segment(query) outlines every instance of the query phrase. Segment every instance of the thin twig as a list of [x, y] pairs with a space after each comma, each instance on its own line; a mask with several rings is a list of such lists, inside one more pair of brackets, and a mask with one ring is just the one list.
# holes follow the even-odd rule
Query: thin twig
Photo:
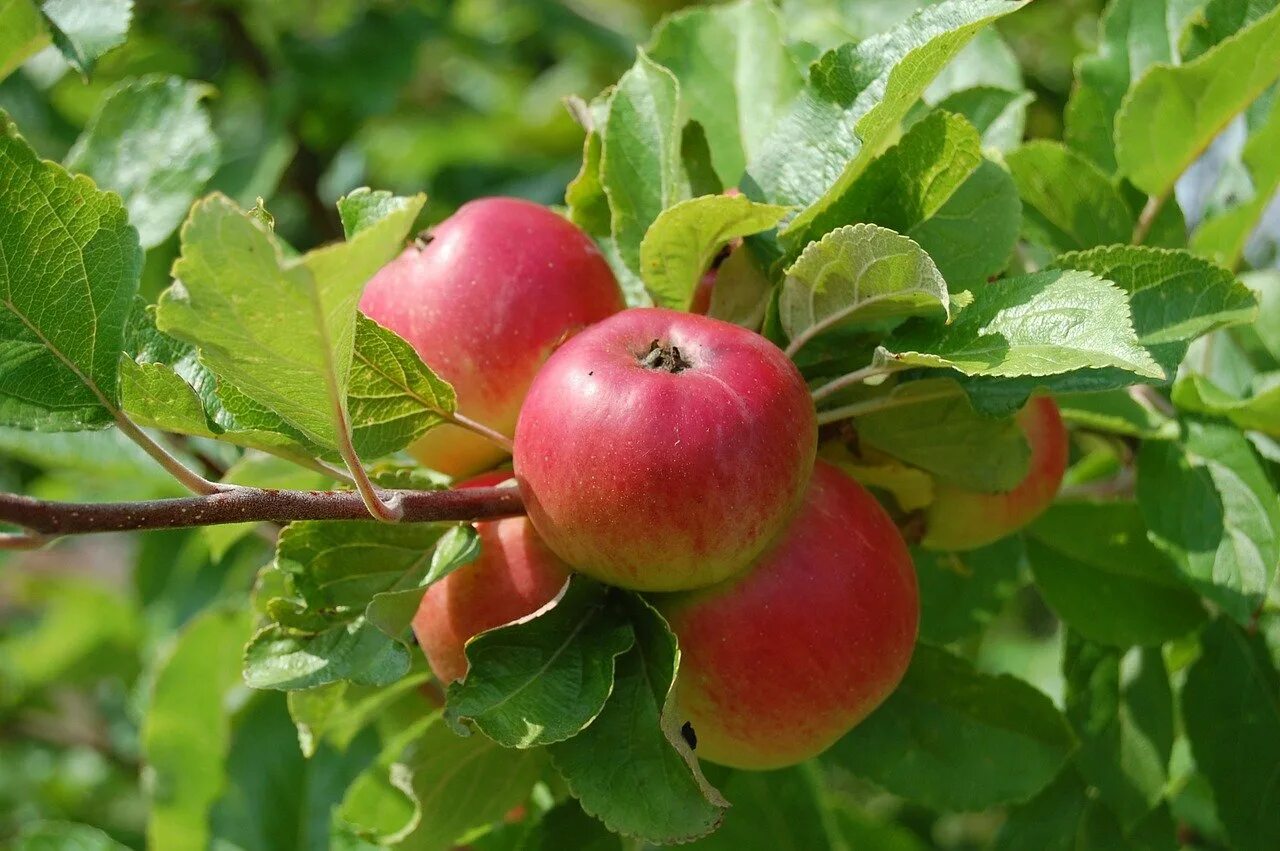
[[1158, 215], [1169, 197], [1169, 191], [1160, 195], [1150, 196], [1140, 213], [1133, 232], [1132, 241], [1133, 245], [1142, 245], [1148, 236]]
[[32, 533], [0, 533], [0, 550], [31, 550], [40, 548], [50, 541], [47, 537]]
[[814, 401], [818, 402], [839, 391], [863, 382], [870, 378], [885, 376], [897, 371], [897, 367], [886, 365], [880, 366], [869, 366], [839, 377], [815, 389], [811, 394]]
[[493, 442], [510, 455], [513, 451], [513, 442], [511, 438], [487, 426], [459, 413], [455, 412], [444, 416], [447, 420], [458, 426], [469, 430]]
[[817, 423], [822, 425], [881, 411], [913, 405], [918, 403], [957, 396], [965, 391], [957, 385], [947, 390], [941, 390], [930, 393], [922, 393], [915, 395], [889, 395], [852, 404], [817, 413]]
[[186, 488], [196, 494], [212, 494], [227, 490], [235, 486], [222, 485], [208, 480], [186, 466], [129, 419], [121, 410], [109, 408], [120, 431], [137, 445]]
[[1128, 393], [1134, 401], [1158, 414], [1168, 417], [1177, 417], [1177, 410], [1171, 403], [1151, 385], [1139, 384], [1128, 387]]
[[[292, 491], [239, 487], [233, 490], [202, 496], [117, 503], [70, 503], [42, 500], [18, 494], [0, 493], [0, 521], [24, 528], [31, 534], [7, 536], [44, 542], [53, 537], [89, 533], [185, 528], [247, 522], [286, 523], [299, 520], [373, 520], [358, 493], [347, 491]], [[402, 507], [401, 522], [474, 521], [521, 515], [525, 509], [518, 489], [509, 486], [432, 491], [384, 491]]]

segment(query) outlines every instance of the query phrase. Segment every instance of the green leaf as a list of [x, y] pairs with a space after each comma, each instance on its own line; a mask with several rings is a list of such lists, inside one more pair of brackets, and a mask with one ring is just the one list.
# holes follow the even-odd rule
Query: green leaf
[[640, 267], [647, 288], [658, 305], [687, 311], [698, 283], [718, 251], [732, 240], [775, 227], [788, 211], [785, 207], [755, 203], [742, 196], [709, 195], [682, 201], [662, 211], [650, 227], [640, 247]]
[[[607, 830], [602, 823], [586, 814], [575, 800], [570, 798], [547, 811], [528, 831], [519, 842], [517, 851], [557, 851], [570, 847], [576, 851], [624, 851], [623, 839]], [[472, 844], [476, 851], [508, 851], [513, 846], [505, 845], [490, 845], [489, 841], [493, 834], [488, 834]]]
[[1275, 0], [1208, 0], [1187, 23], [1182, 33], [1181, 44], [1182, 57], [1185, 62], [1191, 60], [1236, 32], [1244, 26], [1255, 21], [1277, 5]]
[[149, 814], [147, 825], [148, 846], [158, 848], [199, 848], [209, 846], [209, 811], [224, 787], [224, 763], [231, 738], [231, 725], [227, 702], [228, 693], [239, 684], [240, 652], [251, 631], [250, 613], [239, 607], [209, 610], [196, 617], [180, 633], [158, 667], [141, 735], [148, 772]]
[[648, 54], [671, 71], [680, 83], [681, 97], [690, 117], [704, 128], [716, 171], [724, 185], [738, 185], [748, 162], [759, 152], [769, 131], [784, 114], [802, 85], [802, 74], [792, 54], [786, 48], [784, 27], [777, 9], [765, 0], [745, 0], [712, 8], [695, 8], [666, 18], [655, 31]]
[[347, 751], [361, 732], [372, 723], [389, 713], [404, 711], [412, 715], [421, 715], [423, 698], [421, 689], [432, 677], [428, 670], [413, 672], [387, 687], [361, 686], [342, 681], [310, 689], [287, 692], [286, 698], [289, 715], [296, 727], [298, 740], [303, 755], [310, 760], [324, 744], [340, 751]]
[[936, 809], [975, 810], [1001, 803], [1025, 800], [1039, 791], [1056, 775], [1076, 745], [1069, 727], [1047, 697], [1024, 682], [1007, 675], [991, 676], [976, 672], [969, 663], [928, 645], [920, 644], [902, 683], [884, 704], [822, 757], [823, 761], [845, 768], [893, 793]]
[[717, 269], [715, 282], [707, 315], [755, 330], [759, 330], [763, 321], [766, 309], [775, 290], [770, 279], [749, 247], [745, 245], [731, 253]]
[[1069, 625], [1088, 640], [1112, 646], [1157, 645], [1189, 633], [1206, 618], [1197, 596], [1183, 583], [1171, 561], [1147, 540], [1145, 524], [1136, 504], [1124, 502], [1091, 503], [1075, 502], [1055, 505], [1027, 529], [1027, 552], [1037, 584], [1047, 603]]
[[1169, 555], [1186, 581], [1240, 623], [1248, 624], [1271, 586], [1280, 560], [1280, 498], [1245, 436], [1226, 424], [1186, 421], [1185, 444], [1146, 441], [1139, 451], [1137, 492], [1139, 504], [1152, 541]]
[[133, 0], [44, 0], [42, 10], [51, 31], [53, 43], [69, 64], [87, 78], [99, 58], [112, 49], [124, 43], [133, 12]]
[[1023, 140], [1027, 108], [1036, 98], [1031, 92], [988, 86], [975, 86], [953, 92], [935, 105], [936, 110], [962, 115], [980, 131], [982, 147], [1007, 152], [1018, 146]]
[[1117, 188], [1101, 170], [1082, 155], [1056, 142], [1038, 140], [1027, 143], [1009, 154], [1006, 160], [1023, 203], [1023, 233], [1026, 238], [1055, 253], [1130, 242], [1134, 224], [1133, 216]]
[[885, 34], [831, 50], [810, 67], [808, 84], [802, 89], [789, 113], [781, 118], [748, 167], [749, 174], [770, 202], [809, 206], [789, 223], [788, 230], [806, 234], [810, 223], [840, 196], [892, 139], [904, 117], [936, 75], [983, 26], [1021, 7], [1024, 3], [992, 0], [950, 0], [922, 9], [902, 25]]
[[824, 815], [814, 774], [803, 765], [780, 770], [765, 772], [718, 769], [708, 773], [733, 805], [726, 813], [723, 824], [711, 835], [684, 846], [692, 851], [776, 851], [780, 849], [814, 849], [831, 848], [833, 844], [826, 831]]
[[1280, 373], [1270, 373], [1256, 378], [1254, 394], [1244, 399], [1231, 396], [1202, 375], [1189, 373], [1175, 384], [1172, 399], [1179, 408], [1189, 412], [1224, 417], [1242, 429], [1259, 431], [1274, 436], [1280, 436]]
[[37, 821], [24, 826], [14, 846], [14, 851], [129, 851], [128, 847], [117, 842], [107, 833], [90, 825], [53, 821]]
[[1130, 830], [1159, 804], [1165, 789], [1173, 740], [1173, 703], [1170, 683], [1161, 652], [1157, 648], [1142, 653], [1140, 670], [1123, 690], [1121, 686], [1121, 651], [1094, 645], [1068, 632], [1063, 665], [1067, 686], [1066, 713], [1082, 743], [1074, 758], [1082, 777], [1098, 791], [1099, 800], [1116, 816], [1124, 830]]
[[918, 321], [902, 328], [889, 338], [876, 356], [881, 363], [955, 369], [967, 375], [1016, 376], [1047, 376], [1080, 369], [1114, 367], [1143, 377], [1162, 378], [1164, 373], [1137, 341], [1124, 292], [1107, 280], [1082, 272], [1046, 271], [1003, 280], [978, 289], [972, 303], [958, 311], [952, 325]]
[[[983, 161], [978, 131], [962, 117], [936, 111], [912, 126], [898, 143], [879, 157], [800, 235], [790, 227], [791, 238], [800, 245], [849, 222], [873, 222], [913, 238], [930, 256], [954, 291], [962, 284], [982, 282], [1003, 268], [1015, 241], [1018, 222], [1018, 203], [1008, 175], [1001, 168]], [[987, 237], [977, 241], [970, 238], [974, 227], [982, 227]]]
[[1175, 47], [1183, 16], [1194, 10], [1194, 4], [1173, 0], [1114, 0], [1107, 4], [1100, 23], [1100, 35], [1096, 52], [1079, 56], [1075, 69], [1075, 83], [1064, 114], [1064, 135], [1068, 144], [1090, 159], [1108, 175], [1116, 171], [1114, 132], [1115, 118], [1133, 81], [1138, 80], [1153, 63], [1177, 62]]
[[1120, 171], [1136, 186], [1151, 196], [1166, 197], [1177, 180], [1234, 116], [1250, 104], [1280, 76], [1280, 9], [1276, 9], [1191, 62], [1177, 66], [1161, 64], [1152, 67], [1129, 92], [1115, 120], [1116, 158]]
[[1140, 403], [1126, 390], [1117, 389], [1091, 393], [1078, 393], [1055, 397], [1063, 419], [1067, 424], [1090, 430], [1141, 438], [1167, 440], [1176, 439], [1179, 432], [1176, 421], [1144, 404]]
[[611, 233], [611, 220], [608, 200], [601, 182], [602, 143], [599, 133], [593, 130], [588, 132], [584, 141], [582, 164], [577, 176], [567, 185], [565, 192], [565, 202], [568, 208], [568, 218], [592, 236], [605, 237]]
[[456, 397], [452, 386], [434, 373], [406, 341], [362, 314], [357, 314], [353, 359], [347, 395], [349, 413], [357, 452], [364, 458], [375, 458], [403, 448], [453, 414], [456, 408]]
[[112, 421], [118, 399], [118, 372], [125, 331], [142, 268], [142, 252], [118, 196], [97, 190], [87, 178], [73, 177], [53, 162], [39, 160], [4, 113], [0, 113], [0, 288], [0, 424], [49, 431], [104, 427]]
[[0, 20], [5, 24], [0, 30], [0, 81], [16, 70], [25, 61], [50, 42], [39, 10], [32, 0], [0, 0]]
[[[996, 421], [977, 414], [964, 393], [944, 391], [957, 386], [948, 379], [928, 379], [901, 384], [892, 395], [903, 402], [903, 407], [891, 407], [861, 415], [857, 421], [857, 433], [860, 441], [933, 474], [938, 480], [971, 490], [992, 492], [1011, 491], [1027, 476], [1030, 448], [1024, 433], [1012, 418]], [[922, 401], [910, 402], [914, 395]]]
[[667, 711], [680, 658], [675, 639], [662, 617], [638, 597], [628, 596], [627, 600], [636, 644], [617, 660], [612, 694], [595, 720], [577, 736], [547, 747], [551, 760], [585, 811], [603, 821], [610, 830], [656, 843], [685, 842], [705, 835], [716, 829], [728, 804], [702, 776], [695, 757]]
[[1271, 849], [1280, 843], [1280, 787], [1276, 783], [1276, 768], [1280, 763], [1280, 679], [1260, 637], [1245, 633], [1225, 619], [1218, 619], [1202, 634], [1200, 658], [1190, 667], [1182, 693], [1182, 716], [1197, 766], [1212, 788], [1218, 814], [1234, 848], [1249, 851]]
[[389, 638], [362, 616], [344, 624], [339, 624], [315, 633], [292, 630], [277, 624], [268, 625], [252, 637], [244, 652], [244, 680], [251, 688], [286, 690], [308, 689], [342, 680], [364, 685], [384, 686], [394, 683], [408, 672], [410, 664], [409, 651], [405, 646]]
[[218, 168], [219, 144], [202, 101], [213, 92], [207, 84], [188, 82], [176, 77], [154, 75], [121, 83], [102, 97], [96, 112], [66, 158], [67, 169], [88, 174], [100, 186], [121, 194], [144, 249], [163, 243], [182, 220], [197, 194]]
[[465, 733], [467, 720], [504, 747], [526, 748], [561, 741], [576, 735], [599, 715], [613, 688], [615, 658], [631, 648], [635, 640], [624, 613], [610, 603], [606, 588], [578, 577], [569, 583], [554, 605], [539, 616], [480, 634], [465, 644], [469, 669], [465, 678], [449, 685], [445, 718], [456, 731]]
[[679, 113], [679, 84], [670, 72], [640, 51], [635, 64], [619, 80], [611, 100], [602, 138], [601, 179], [611, 212], [611, 231], [621, 258], [632, 271], [639, 275], [641, 269], [640, 246], [647, 231], [663, 210], [688, 197], [689, 191], [681, 160], [681, 119]]
[[913, 550], [912, 557], [918, 579], [920, 599], [920, 639], [936, 644], [946, 644], [980, 632], [991, 622], [1020, 585], [1020, 574], [1026, 557], [1021, 536], [1010, 535], [988, 546], [962, 553]]
[[350, 376], [358, 300], [365, 283], [396, 252], [423, 203], [422, 195], [400, 200], [392, 213], [346, 242], [316, 249], [300, 257], [287, 257], [273, 233], [235, 207], [229, 199], [215, 194], [197, 204], [182, 229], [182, 254], [173, 269], [178, 280], [161, 298], [157, 319], [160, 330], [199, 347], [202, 361], [251, 401], [280, 416], [310, 440], [329, 450], [338, 447], [347, 412], [345, 398]]
[[475, 561], [480, 553], [479, 536], [472, 525], [461, 525], [449, 528], [434, 546], [429, 563], [424, 564], [422, 559], [416, 559], [413, 563], [388, 590], [374, 594], [365, 611], [367, 619], [390, 637], [399, 639], [409, 627], [427, 589], [433, 584], [454, 571]]
[[870, 323], [890, 318], [936, 313], [949, 317], [948, 287], [930, 258], [913, 240], [877, 225], [857, 224], [836, 229], [817, 242], [810, 244], [787, 270], [778, 304], [780, 323], [792, 341], [792, 352], [821, 333], [851, 322]]
[[1243, 164], [1248, 170], [1252, 185], [1252, 198], [1204, 221], [1192, 236], [1191, 246], [1194, 251], [1227, 268], [1235, 268], [1239, 263], [1247, 242], [1280, 187], [1280, 98], [1273, 103], [1265, 123], [1251, 132], [1242, 154]]

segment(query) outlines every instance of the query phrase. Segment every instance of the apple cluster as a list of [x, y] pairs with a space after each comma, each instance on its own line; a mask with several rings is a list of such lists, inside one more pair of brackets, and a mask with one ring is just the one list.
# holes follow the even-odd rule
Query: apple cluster
[[[676, 686], [677, 710], [694, 731], [700, 758], [748, 770], [787, 766], [818, 754], [863, 719], [893, 691], [905, 673], [916, 638], [919, 607], [916, 577], [909, 551], [893, 519], [869, 492], [835, 466], [815, 459], [818, 437], [814, 406], [802, 375], [780, 348], [753, 331], [703, 315], [715, 277], [703, 279], [697, 312], [625, 307], [617, 282], [594, 242], [565, 218], [527, 201], [494, 197], [469, 203], [381, 270], [367, 288], [360, 306], [368, 316], [397, 332], [456, 390], [460, 410], [498, 430], [514, 430], [513, 471], [486, 472], [459, 487], [493, 485], [515, 477], [529, 516], [476, 523], [482, 554], [426, 591], [413, 626], [434, 673], [445, 684], [467, 675], [466, 642], [476, 634], [527, 616], [554, 600], [573, 571], [648, 596], [677, 634], [682, 659]], [[1033, 450], [1028, 479], [1008, 494], [982, 494], [941, 486], [927, 516], [926, 546], [954, 550], [981, 546], [1027, 523], [1053, 499], [1066, 464], [1066, 435], [1053, 401], [1038, 398], [1018, 418]], [[426, 434], [411, 450], [422, 464], [464, 479], [506, 461], [500, 447], [449, 424]]]

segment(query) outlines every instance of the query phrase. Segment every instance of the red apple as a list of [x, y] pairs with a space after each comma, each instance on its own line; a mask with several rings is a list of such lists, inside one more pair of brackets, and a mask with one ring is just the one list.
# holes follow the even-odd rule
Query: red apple
[[637, 590], [672, 591], [711, 585], [745, 568], [786, 525], [800, 501], [812, 469], [816, 443], [816, 416], [802, 376], [782, 351], [758, 334], [719, 320], [663, 309], [630, 309], [575, 336], [549, 359], [529, 391], [515, 433], [515, 470], [530, 519], [548, 545], [575, 569], [608, 583]]
[[[438, 679], [445, 684], [464, 677], [468, 666], [464, 651], [465, 642], [479, 633], [525, 617], [552, 601], [569, 577], [569, 568], [544, 545], [525, 516], [476, 523], [482, 551], [476, 561], [454, 571], [428, 588], [412, 623], [415, 635]], [[478, 476], [458, 487], [484, 487], [496, 485], [512, 477], [505, 471]]]
[[710, 307], [718, 269], [714, 266], [703, 274], [697, 285], [690, 304], [689, 312], [700, 315], [706, 315]]
[[698, 757], [736, 768], [771, 769], [798, 763], [822, 752], [862, 720], [896, 688], [908, 666], [917, 634], [918, 596], [915, 572], [907, 547], [889, 516], [863, 487], [831, 465], [819, 459], [803, 505], [787, 532], [742, 575], [709, 588], [655, 599], [678, 637], [682, 657], [675, 694], [681, 721], [692, 724]]
[[[540, 205], [514, 198], [487, 198], [468, 203], [431, 231], [426, 246], [411, 246], [379, 272], [367, 285], [359, 307], [366, 315], [405, 338], [432, 369], [454, 386], [461, 414], [510, 435], [531, 380], [553, 349], [569, 335], [624, 308], [624, 302], [615, 278], [593, 241], [573, 224]], [[410, 450], [422, 464], [450, 475], [466, 475], [496, 464], [506, 455], [497, 445], [458, 426], [444, 425], [428, 432]]]
[[1067, 465], [1068, 453], [1068, 437], [1057, 406], [1049, 397], [1034, 398], [1018, 415], [1017, 421], [1027, 438], [1031, 449], [1028, 474], [1012, 491], [998, 493], [986, 493], [967, 490], [944, 483], [935, 486], [935, 498], [927, 510], [926, 531], [922, 545], [933, 550], [963, 551], [977, 548], [993, 542], [1027, 525], [1044, 511], [1056, 496]]

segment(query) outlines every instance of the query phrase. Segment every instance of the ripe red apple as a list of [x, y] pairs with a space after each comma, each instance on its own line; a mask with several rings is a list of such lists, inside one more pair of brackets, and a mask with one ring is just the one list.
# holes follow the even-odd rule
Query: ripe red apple
[[700, 315], [706, 315], [710, 307], [717, 274], [717, 267], [713, 266], [704, 273], [696, 287], [690, 304], [689, 312]]
[[[592, 240], [573, 224], [540, 205], [513, 198], [485, 198], [465, 204], [454, 215], [431, 230], [426, 246], [411, 246], [381, 270], [367, 285], [359, 306], [366, 315], [405, 338], [432, 369], [455, 387], [460, 414], [510, 435], [529, 384], [546, 357], [565, 337], [625, 307], [616, 279]], [[450, 475], [466, 475], [496, 464], [505, 454], [496, 444], [460, 427], [446, 424], [428, 432], [410, 450], [422, 464]]]
[[918, 595], [915, 572], [907, 547], [889, 516], [863, 487], [830, 464], [818, 460], [803, 504], [791, 526], [745, 573], [709, 588], [654, 599], [677, 635], [682, 658], [675, 692], [681, 720], [691, 723], [700, 759], [747, 770], [780, 768], [818, 755], [861, 721], [894, 690], [908, 667], [917, 633]]
[[711, 585], [745, 568], [785, 526], [800, 502], [812, 469], [816, 443], [815, 412], [801, 375], [782, 351], [758, 334], [716, 319], [657, 308], [627, 310], [575, 336], [550, 358], [533, 383], [520, 415], [515, 438], [515, 470], [530, 519], [548, 545], [575, 569], [611, 584], [639, 590], [672, 591]]
[[[476, 561], [454, 571], [429, 587], [412, 622], [414, 632], [436, 677], [445, 684], [464, 677], [468, 666], [464, 651], [465, 642], [479, 633], [525, 617], [552, 601], [569, 577], [569, 568], [545, 546], [525, 516], [476, 523], [482, 551]], [[496, 485], [512, 477], [506, 471], [482, 475], [462, 484], [458, 487], [484, 487]]]
[[1067, 465], [1068, 453], [1068, 436], [1057, 407], [1051, 398], [1039, 397], [1032, 400], [1018, 415], [1016, 420], [1026, 436], [1031, 450], [1028, 474], [1012, 491], [998, 493], [986, 493], [967, 490], [943, 483], [936, 485], [934, 500], [927, 510], [927, 523], [923, 546], [937, 550], [960, 551], [974, 549], [993, 542], [1027, 525], [1044, 511], [1056, 496]]

